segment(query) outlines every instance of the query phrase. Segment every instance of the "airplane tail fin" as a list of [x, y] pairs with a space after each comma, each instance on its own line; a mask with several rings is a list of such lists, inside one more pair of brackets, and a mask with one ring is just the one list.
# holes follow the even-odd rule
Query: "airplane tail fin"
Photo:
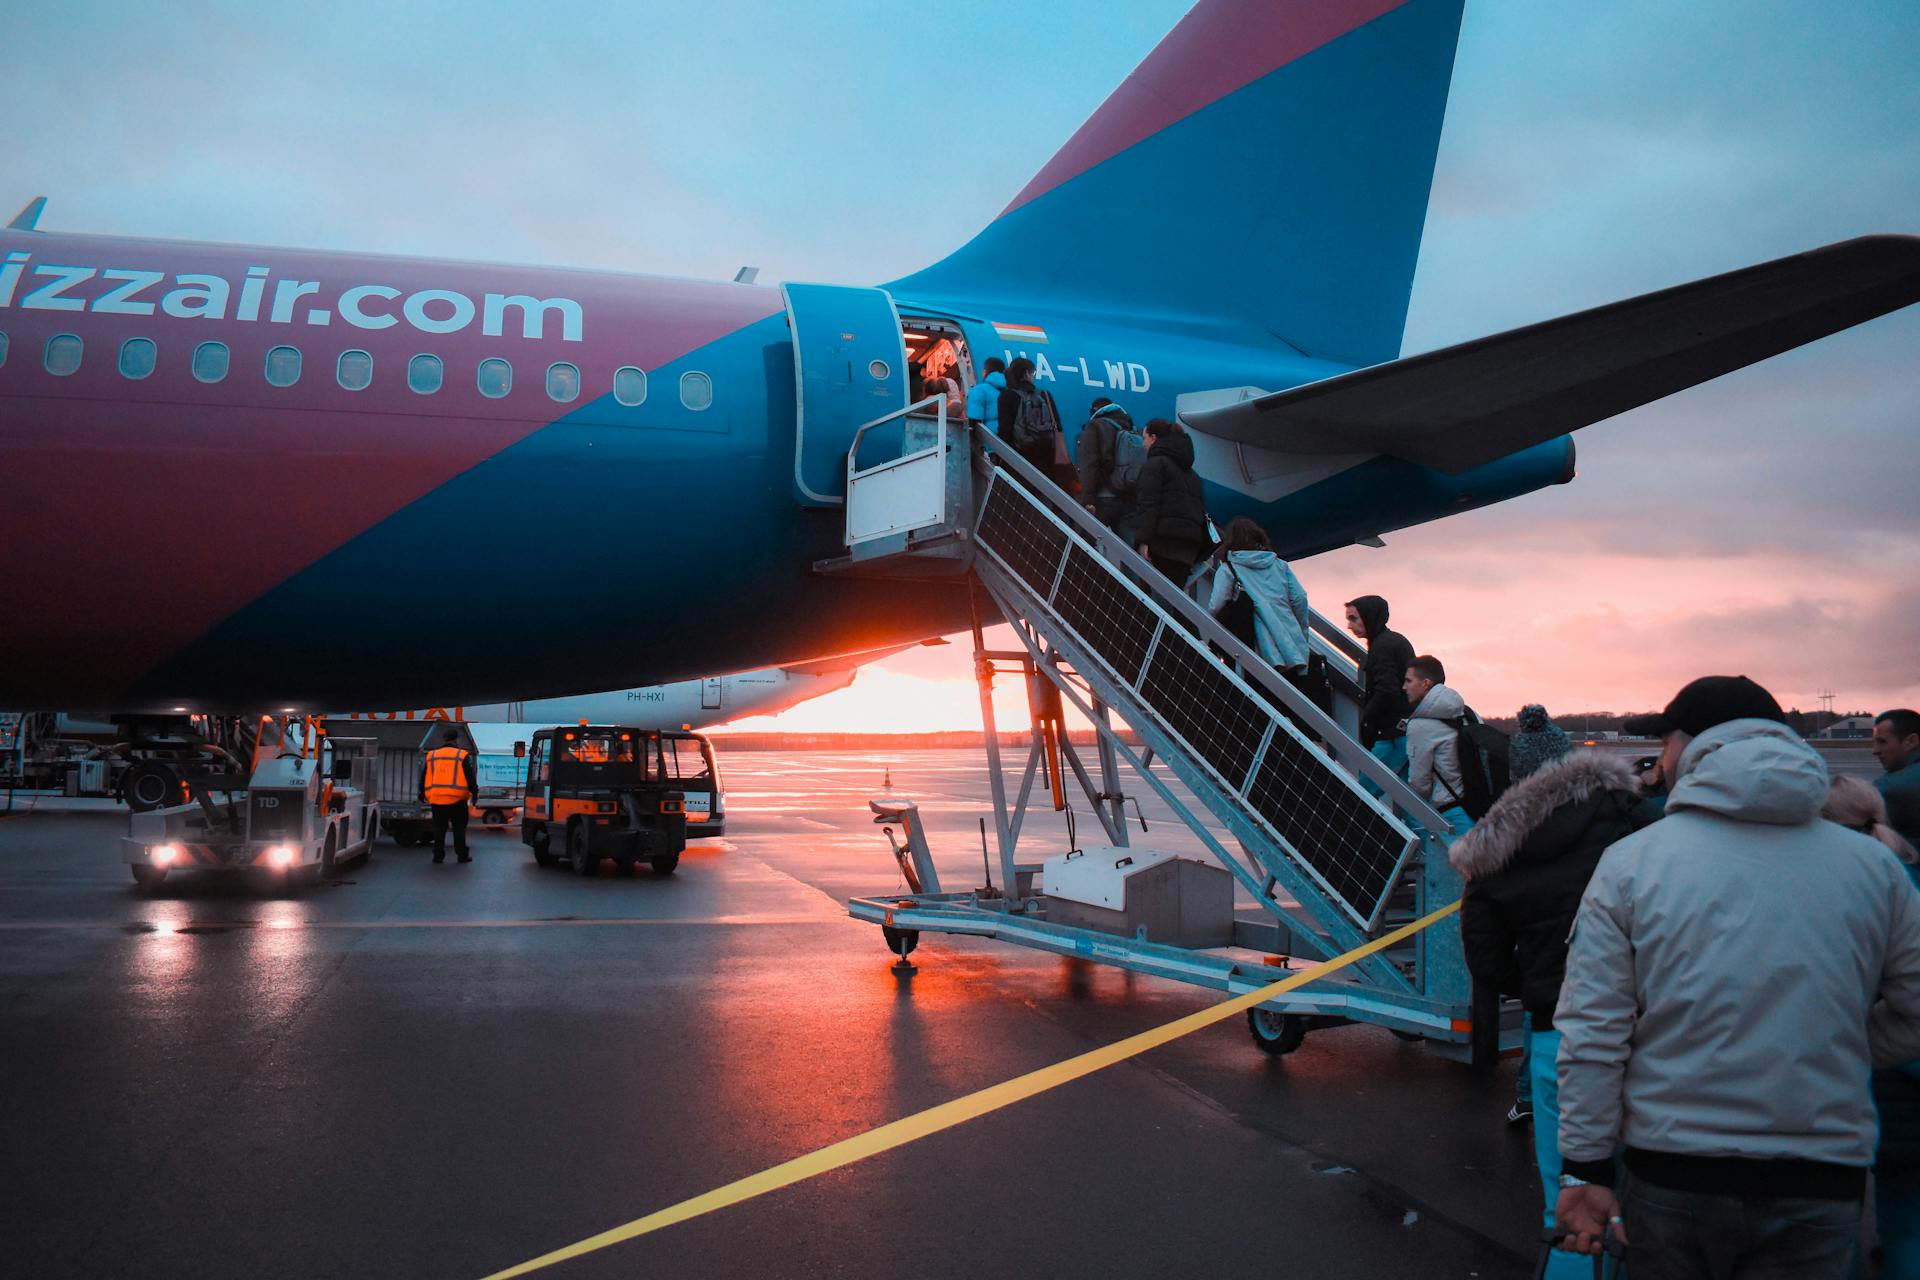
[[1464, 0], [1202, 0], [985, 230], [947, 259], [887, 286], [905, 300], [1121, 311], [1167, 324], [1230, 325], [1279, 339], [1310, 356], [1367, 364], [1397, 357], [1424, 220]]

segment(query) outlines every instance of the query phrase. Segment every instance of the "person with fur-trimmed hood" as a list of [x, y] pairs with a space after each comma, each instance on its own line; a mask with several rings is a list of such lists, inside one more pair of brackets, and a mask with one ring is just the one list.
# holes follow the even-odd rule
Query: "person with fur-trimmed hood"
[[[1552, 1023], [1567, 961], [1569, 936], [1586, 885], [1606, 848], [1659, 816], [1639, 795], [1633, 772], [1627, 762], [1596, 751], [1565, 751], [1546, 743], [1541, 765], [1528, 758], [1520, 766], [1533, 770], [1515, 778], [1482, 819], [1452, 845], [1448, 861], [1468, 880], [1461, 908], [1461, 929], [1468, 965], [1475, 981], [1520, 998], [1529, 1018], [1524, 1069], [1529, 1072], [1535, 1147], [1545, 1202], [1544, 1225], [1552, 1227], [1559, 1183], [1557, 1059], [1560, 1038]], [[1547, 1270], [1548, 1277], [1587, 1275], [1591, 1265], [1577, 1254], [1556, 1250]]]

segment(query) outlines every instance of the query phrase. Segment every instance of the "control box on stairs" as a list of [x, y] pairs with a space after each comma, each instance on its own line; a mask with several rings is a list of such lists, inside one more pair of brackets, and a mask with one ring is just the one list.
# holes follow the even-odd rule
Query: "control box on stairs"
[[1138, 848], [1093, 847], [1045, 859], [1041, 878], [1048, 922], [1095, 930], [1131, 938], [1141, 936], [1152, 942], [1188, 947], [1228, 946], [1233, 940], [1233, 877], [1224, 869], [1195, 859]]

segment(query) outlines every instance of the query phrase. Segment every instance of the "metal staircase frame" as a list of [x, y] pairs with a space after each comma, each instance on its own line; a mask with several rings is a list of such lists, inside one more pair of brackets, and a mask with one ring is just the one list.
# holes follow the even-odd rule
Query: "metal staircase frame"
[[[850, 914], [888, 927], [890, 940], [920, 929], [993, 937], [1233, 992], [1271, 981], [1275, 960], [1171, 947], [1051, 924], [1030, 888], [1039, 866], [1017, 860], [1019, 835], [1037, 775], [1050, 766], [1037, 719], [1017, 797], [1010, 801], [991, 697], [993, 676], [1012, 667], [1028, 681], [1031, 701], [1043, 680], [1099, 730], [1098, 782], [1062, 733], [1056, 747], [1112, 844], [1129, 843], [1118, 762], [1125, 760], [1278, 925], [1265, 952], [1319, 959], [1345, 952], [1458, 895], [1459, 884], [1434, 833], [1449, 829], [1434, 808], [1352, 738], [1360, 649], [1317, 613], [1311, 638], [1347, 699], [1330, 718], [1138, 554], [995, 435], [973, 429], [969, 448], [950, 451], [949, 468], [970, 467], [969, 477], [947, 480], [947, 492], [969, 491], [949, 526], [918, 531], [943, 553], [926, 564], [927, 576], [949, 576], [963, 567], [1020, 640], [1021, 650], [987, 650], [976, 595], [975, 652], [993, 795], [1001, 881], [997, 890], [852, 900]], [[1000, 485], [1033, 508], [1161, 618], [1151, 643], [1189, 644], [1272, 718], [1245, 777], [1225, 779], [1163, 723], [1138, 692], [1149, 666], [1143, 658], [1131, 687], [995, 552], [975, 538], [976, 524]], [[1304, 744], [1282, 709], [1321, 738], [1332, 775], [1359, 793], [1358, 778], [1370, 781], [1388, 800], [1372, 807], [1407, 838], [1388, 890], [1365, 915], [1348, 905], [1252, 808], [1245, 794], [1276, 734], [1290, 734]], [[1451, 930], [1358, 963], [1347, 976], [1294, 992], [1274, 1007], [1322, 1017], [1362, 1019], [1421, 1034], [1456, 1050], [1467, 1039], [1471, 997], [1458, 942]], [[878, 558], [871, 547], [859, 559], [877, 576], [912, 576], [912, 546], [896, 543]], [[1227, 830], [1240, 849], [1229, 849], [1161, 774], [1172, 773]], [[1143, 744], [1137, 748], [1115, 729], [1109, 711], [1117, 712]], [[849, 459], [849, 490], [862, 478]]]

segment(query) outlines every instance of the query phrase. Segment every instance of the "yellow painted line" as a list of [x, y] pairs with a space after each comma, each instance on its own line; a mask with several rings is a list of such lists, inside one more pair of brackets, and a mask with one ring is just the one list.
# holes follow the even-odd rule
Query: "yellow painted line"
[[1277, 995], [1333, 973], [1416, 934], [1458, 911], [1457, 901], [1373, 941], [1276, 982], [1131, 1037], [873, 1129], [486, 1277], [490, 1280], [505, 1280], [564, 1262], [763, 1195], [924, 1138], [1070, 1082], [1239, 1014]]

